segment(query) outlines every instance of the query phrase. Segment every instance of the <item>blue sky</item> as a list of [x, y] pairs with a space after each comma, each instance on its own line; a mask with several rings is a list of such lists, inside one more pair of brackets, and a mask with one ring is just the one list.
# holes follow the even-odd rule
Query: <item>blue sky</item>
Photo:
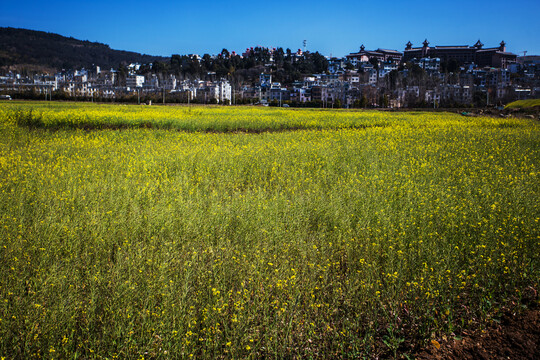
[[134, 0], [122, 1], [87, 0], [69, 1], [0, 0], [0, 25], [52, 32], [79, 39], [102, 42], [115, 49], [167, 56], [173, 54], [204, 53], [215, 54], [226, 48], [231, 51], [241, 52], [247, 47], [260, 45], [296, 49], [301, 48], [303, 40], [307, 40], [307, 50], [320, 51], [324, 55], [342, 56], [355, 51], [363, 44], [369, 49], [384, 48], [403, 50], [409, 39], [416, 47], [426, 38], [434, 45], [472, 45], [479, 39], [487, 46], [497, 46], [503, 39], [507, 44], [507, 50], [517, 53], [527, 50], [529, 55], [540, 55], [540, 0], [492, 1], [457, 0], [450, 2], [412, 0], [408, 1], [334, 1], [278, 0], [261, 2], [240, 0], [227, 2], [211, 0], [171, 1], [167, 0], [156, 2]]

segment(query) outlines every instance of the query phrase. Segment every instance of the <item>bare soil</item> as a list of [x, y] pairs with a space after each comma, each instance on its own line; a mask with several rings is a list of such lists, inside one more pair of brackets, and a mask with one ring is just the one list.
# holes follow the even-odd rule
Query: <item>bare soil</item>
[[445, 342], [432, 341], [429, 347], [417, 354], [416, 359], [421, 360], [427, 359], [470, 360], [488, 360], [510, 359], [514, 360], [525, 359], [535, 360], [540, 358], [540, 309], [536, 307], [524, 311], [519, 314], [509, 313], [502, 317], [499, 323], [495, 323], [484, 330], [478, 330], [463, 334], [461, 339], [450, 339]]

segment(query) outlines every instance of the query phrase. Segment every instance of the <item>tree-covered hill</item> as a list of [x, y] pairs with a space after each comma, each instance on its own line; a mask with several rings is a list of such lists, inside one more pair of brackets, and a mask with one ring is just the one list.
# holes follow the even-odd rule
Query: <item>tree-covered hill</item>
[[112, 49], [107, 45], [102, 43], [78, 40], [71, 37], [65, 37], [57, 34], [31, 30], [6, 27], [0, 27], [0, 66], [24, 65], [39, 65], [59, 69], [66, 69], [96, 66], [100, 66], [104, 68], [116, 67], [121, 63], [137, 62], [146, 63], [158, 60], [165, 60], [165, 58]]
[[121, 73], [125, 73], [127, 63], [137, 62], [145, 65], [139, 70], [139, 74], [156, 73], [163, 75], [174, 74], [180, 79], [204, 79], [208, 80], [227, 78], [236, 84], [257, 82], [261, 72], [272, 74], [274, 80], [286, 84], [302, 79], [304, 75], [327, 72], [328, 64], [326, 58], [317, 52], [307, 52], [300, 56], [294, 53], [290, 49], [255, 47], [242, 56], [232, 53], [225, 49], [219, 54], [212, 56], [206, 53], [201, 57], [189, 55], [173, 55], [169, 57], [152, 56], [131, 52], [111, 49], [108, 45], [96, 42], [84, 41], [52, 33], [7, 27], [0, 27], [0, 68], [11, 66], [23, 67], [32, 72], [67, 69], [76, 69], [100, 66], [105, 69], [112, 68], [118, 69]]

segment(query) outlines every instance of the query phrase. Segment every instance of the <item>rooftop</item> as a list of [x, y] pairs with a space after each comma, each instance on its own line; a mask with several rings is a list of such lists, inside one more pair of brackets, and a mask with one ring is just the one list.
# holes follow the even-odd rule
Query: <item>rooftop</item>
[[379, 49], [376, 50], [379, 51], [383, 51], [389, 53], [402, 54], [402, 53], [396, 50], [386, 49], [379, 48]]

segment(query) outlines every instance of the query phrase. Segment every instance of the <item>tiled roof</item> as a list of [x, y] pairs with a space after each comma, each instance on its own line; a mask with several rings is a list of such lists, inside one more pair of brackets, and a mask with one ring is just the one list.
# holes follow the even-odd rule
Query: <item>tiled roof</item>
[[474, 49], [474, 47], [470, 47], [466, 45], [459, 45], [455, 46], [435, 46], [430, 48], [441, 49]]
[[378, 50], [377, 48], [377, 51], [382, 52], [393, 53], [398, 54], [402, 54], [402, 53], [396, 50], [384, 49], [379, 48]]
[[383, 54], [379, 52], [375, 51], [363, 51], [356, 53], [352, 53], [346, 56], [351, 57], [366, 55], [367, 56], [372, 55], [379, 56], [383, 56]]
[[498, 47], [495, 47], [491, 48], [486, 48], [478, 50], [478, 52], [487, 52], [500, 51], [500, 48]]

